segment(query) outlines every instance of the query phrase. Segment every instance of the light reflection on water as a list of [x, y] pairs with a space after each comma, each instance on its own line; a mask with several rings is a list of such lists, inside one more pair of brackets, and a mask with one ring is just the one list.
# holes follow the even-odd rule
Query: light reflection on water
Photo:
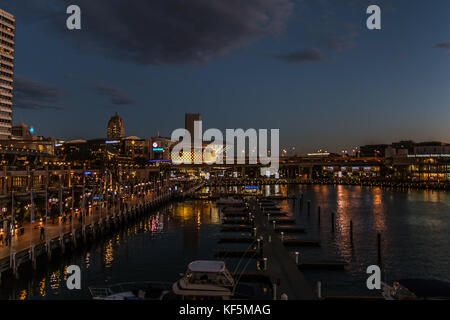
[[[290, 199], [281, 201], [282, 210], [297, 218], [297, 225], [307, 230], [305, 234], [287, 236], [321, 241], [321, 248], [291, 248], [292, 251], [300, 251], [302, 259], [309, 261], [343, 260], [349, 264], [346, 271], [304, 271], [305, 275], [313, 286], [319, 279], [323, 284], [324, 294], [337, 295], [373, 295], [365, 287], [367, 265], [377, 263], [376, 246], [376, 234], [380, 232], [382, 239], [382, 267], [384, 278], [387, 282], [406, 277], [432, 277], [450, 281], [450, 217], [449, 213], [450, 201], [446, 192], [428, 191], [396, 191], [356, 186], [316, 186], [267, 186], [261, 189], [262, 194], [304, 194], [304, 204], [302, 209]], [[224, 234], [220, 232], [220, 217], [218, 208], [209, 201], [188, 201], [167, 207], [114, 235], [108, 239], [50, 266], [47, 271], [40, 272], [32, 279], [18, 281], [11, 290], [2, 289], [2, 298], [27, 299], [90, 299], [88, 285], [134, 281], [175, 281], [190, 261], [197, 259], [213, 259], [214, 250], [221, 248], [245, 248], [245, 244], [217, 244], [218, 237], [237, 235], [242, 233]], [[68, 291], [66, 287], [66, 269], [71, 264], [78, 264], [82, 270], [82, 291]], [[239, 259], [227, 259], [231, 271], [238, 264]], [[353, 246], [350, 242], [350, 220], [353, 221]], [[335, 212], [335, 229], [332, 233], [331, 211]], [[311, 214], [306, 214], [306, 202], [311, 200]], [[320, 204], [321, 209], [320, 226], [318, 222], [317, 208]], [[249, 269], [256, 269], [256, 261], [249, 263]]]

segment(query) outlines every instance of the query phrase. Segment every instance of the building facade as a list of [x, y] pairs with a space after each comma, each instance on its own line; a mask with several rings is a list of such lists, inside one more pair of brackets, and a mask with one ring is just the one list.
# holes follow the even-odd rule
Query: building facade
[[201, 115], [199, 114], [185, 114], [185, 129], [189, 132], [191, 136], [191, 140], [193, 141], [195, 136], [199, 139], [201, 139], [202, 135], [202, 134], [200, 131], [200, 130], [195, 131], [195, 127], [194, 125], [196, 121], [201, 121]]
[[107, 130], [107, 135], [108, 139], [119, 139], [124, 137], [125, 135], [125, 128], [124, 121], [117, 113], [109, 120]]
[[15, 37], [15, 17], [12, 15], [0, 9], [0, 139], [9, 139], [11, 136], [13, 100], [14, 70]]

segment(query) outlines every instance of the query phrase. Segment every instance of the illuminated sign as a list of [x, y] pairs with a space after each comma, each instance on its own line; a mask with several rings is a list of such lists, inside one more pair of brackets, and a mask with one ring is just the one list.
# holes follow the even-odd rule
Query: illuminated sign
[[150, 160], [147, 162], [151, 163], [160, 162], [165, 162], [172, 163], [172, 161], [170, 160], [160, 159], [156, 159], [158, 160]]
[[165, 150], [162, 148], [153, 148], [154, 153], [155, 151], [158, 152], [162, 152]]
[[248, 190], [259, 190], [259, 187], [257, 186], [246, 186], [245, 189]]
[[87, 171], [83, 174], [87, 175], [91, 175], [93, 173], [89, 171]]
[[372, 167], [364, 167], [364, 170], [372, 170]]
[[59, 147], [63, 145], [60, 143], [57, 144], [55, 144], [55, 147]]
[[152, 146], [154, 147], [152, 148], [158, 148], [159, 146], [160, 145], [156, 142], [154, 142]]
[[359, 167], [352, 167], [353, 170], [359, 170], [361, 168]]
[[106, 141], [106, 144], [116, 144], [120, 142], [121, 141], [116, 140], [112, 140], [110, 141]]
[[30, 131], [30, 132], [32, 135], [35, 131], [34, 127], [31, 127], [29, 131]]
[[328, 156], [331, 154], [327, 152], [320, 152], [318, 153], [308, 153], [307, 156]]
[[417, 155], [407, 155], [408, 158], [431, 158], [446, 157], [450, 157], [450, 154], [419, 154]]

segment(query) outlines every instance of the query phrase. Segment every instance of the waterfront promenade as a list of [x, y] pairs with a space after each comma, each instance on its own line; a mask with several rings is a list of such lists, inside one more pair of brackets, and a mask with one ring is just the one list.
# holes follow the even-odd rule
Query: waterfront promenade
[[[23, 226], [23, 234], [17, 228], [14, 236], [12, 239], [12, 244], [6, 244], [4, 240], [0, 245], [0, 260], [9, 256], [13, 252], [19, 252], [29, 248], [33, 245], [45, 244], [47, 240], [50, 240], [83, 227], [84, 226], [90, 226], [108, 217], [113, 214], [114, 208], [103, 208], [99, 205], [87, 209], [87, 215], [86, 213], [81, 222], [79, 218], [80, 211], [74, 214], [73, 221], [71, 221], [68, 215], [64, 223], [62, 217], [59, 217], [53, 221], [49, 218], [47, 222], [34, 222], [33, 224], [29, 223]], [[137, 203], [137, 198], [126, 202], [131, 207]], [[41, 227], [44, 227], [44, 236], [41, 236]], [[146, 197], [146, 201], [151, 200]], [[119, 208], [117, 204], [116, 208]]]
[[[40, 222], [28, 223], [21, 228], [23, 232], [16, 228], [14, 235], [10, 244], [6, 244], [4, 240], [0, 245], [0, 261], [10, 257], [12, 254], [22, 252], [41, 245], [45, 245], [50, 241], [57, 239], [64, 239], [65, 236], [70, 235], [74, 236], [77, 231], [86, 228], [92, 228], [96, 225], [100, 225], [105, 221], [118, 215], [127, 213], [138, 208], [167, 199], [172, 195], [169, 191], [165, 190], [159, 194], [149, 191], [144, 195], [140, 196], [132, 196], [125, 200], [122, 206], [122, 211], [118, 199], [114, 204], [106, 205], [97, 205], [86, 209], [86, 213], [83, 215], [80, 209], [74, 212], [73, 219], [70, 219], [70, 213], [64, 220], [61, 216], [53, 220], [49, 219], [45, 222]], [[44, 227], [45, 234], [41, 235], [41, 227]]]

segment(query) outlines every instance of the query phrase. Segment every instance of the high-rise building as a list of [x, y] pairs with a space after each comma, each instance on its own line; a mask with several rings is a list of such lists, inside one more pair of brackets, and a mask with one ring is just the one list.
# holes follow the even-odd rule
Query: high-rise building
[[125, 128], [124, 121], [116, 112], [115, 115], [109, 120], [107, 130], [107, 138], [110, 139], [119, 139], [124, 137], [125, 135]]
[[199, 129], [198, 132], [195, 132], [195, 128], [194, 125], [195, 121], [201, 121], [201, 115], [199, 114], [186, 114], [185, 117], [185, 129], [190, 133], [192, 141], [194, 139], [195, 134], [199, 140], [200, 138], [201, 140], [202, 134]]
[[11, 137], [12, 117], [13, 95], [14, 73], [14, 63], [15, 41], [15, 17], [7, 12], [0, 9], [0, 139], [8, 139]]

